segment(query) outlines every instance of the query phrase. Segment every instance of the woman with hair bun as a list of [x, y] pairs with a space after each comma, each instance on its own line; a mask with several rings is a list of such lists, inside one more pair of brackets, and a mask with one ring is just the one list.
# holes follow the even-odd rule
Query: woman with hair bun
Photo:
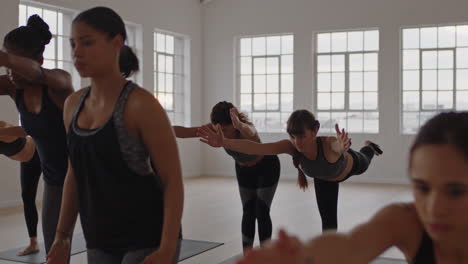
[[[52, 35], [47, 24], [38, 15], [34, 15], [29, 18], [26, 26], [22, 26], [13, 30], [6, 35], [3, 42], [4, 50], [0, 52], [0, 67], [7, 68], [7, 75], [0, 75], [0, 95], [8, 95], [14, 100], [20, 114], [21, 124], [25, 132], [34, 140], [41, 164], [45, 184], [43, 197], [42, 220], [42, 226], [46, 251], [49, 250], [55, 235], [60, 209], [63, 185], [67, 169], [67, 148], [65, 132], [63, 121], [63, 109], [65, 100], [73, 91], [72, 83], [70, 74], [60, 69], [46, 69], [42, 67], [44, 59], [43, 55], [46, 45], [50, 42]], [[1, 136], [21, 137], [25, 136], [18, 130], [9, 130], [7, 134]], [[32, 176], [31, 179], [31, 185], [35, 183]]]

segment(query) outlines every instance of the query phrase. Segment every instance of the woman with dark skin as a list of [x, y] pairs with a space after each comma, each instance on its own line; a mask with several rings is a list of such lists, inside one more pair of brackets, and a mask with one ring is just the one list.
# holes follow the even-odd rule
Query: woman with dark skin
[[[36, 195], [41, 172], [40, 162], [39, 157], [35, 149], [35, 144], [31, 137], [26, 135], [21, 127], [14, 126], [3, 121], [0, 121], [0, 153], [12, 160], [19, 161], [20, 163], [21, 188], [25, 220], [27, 225], [28, 233], [30, 239], [28, 247], [18, 253], [18, 256], [23, 256], [39, 252], [39, 249], [37, 239], [37, 232], [38, 216], [36, 204]], [[19, 136], [2, 136], [5, 134], [16, 134]]]
[[[278, 183], [280, 174], [280, 163], [277, 155], [247, 155], [243, 153], [235, 152], [226, 149], [227, 154], [233, 157], [235, 161], [236, 173], [241, 198], [242, 202], [243, 212], [241, 228], [242, 230], [242, 243], [244, 251], [252, 248], [254, 243], [255, 231], [255, 224], [258, 223], [258, 232], [260, 243], [263, 244], [271, 238], [272, 230], [272, 221], [270, 215], [270, 209]], [[220, 125], [227, 138], [254, 140], [254, 142], [260, 142], [260, 138], [253, 124], [247, 120], [246, 116], [238, 112], [236, 108], [231, 103], [223, 101], [214, 106], [211, 113], [211, 125]], [[175, 126], [174, 129], [177, 137], [186, 138], [197, 137], [197, 132], [201, 127], [184, 128], [186, 127]]]
[[266, 247], [253, 252], [238, 264], [299, 264], [318, 263], [322, 264], [335, 263], [369, 263], [390, 247], [395, 246], [402, 252], [409, 263], [416, 264], [468, 264], [468, 137], [468, 112], [457, 113], [453, 112], [439, 114], [428, 121], [420, 130], [410, 150], [408, 174], [412, 185], [414, 201], [409, 203], [393, 204], [382, 209], [368, 221], [358, 226], [348, 233], [331, 233], [320, 236], [306, 243], [303, 243], [281, 230], [279, 240]]
[[47, 264], [63, 264], [69, 257], [71, 234], [79, 212], [87, 249], [88, 263], [111, 264], [129, 263], [164, 264], [176, 263], [179, 255], [181, 221], [183, 206], [183, 184], [176, 140], [165, 111], [151, 93], [126, 79], [138, 70], [138, 59], [131, 49], [124, 44], [127, 36], [124, 22], [117, 13], [107, 7], [97, 7], [82, 12], [73, 20], [71, 42], [73, 59], [80, 76], [91, 78], [91, 86], [70, 95], [65, 105], [64, 115], [70, 157], [58, 230], [52, 249], [47, 257]]
[[370, 164], [374, 154], [380, 155], [382, 150], [376, 145], [368, 140], [359, 152], [350, 149], [351, 141], [347, 133], [336, 125], [337, 137], [321, 137], [317, 136], [320, 124], [308, 110], [297, 110], [291, 114], [287, 126], [287, 131], [290, 136], [290, 140], [285, 140], [269, 143], [260, 143], [248, 140], [224, 138], [223, 131], [219, 126], [214, 127], [206, 126], [200, 129], [201, 141], [213, 147], [222, 147], [248, 154], [266, 155], [287, 154], [293, 156], [293, 161], [299, 172], [298, 182], [301, 188], [307, 188], [307, 182], [305, 175], [314, 178], [314, 184], [319, 211], [322, 219], [322, 230], [337, 229], [337, 210], [339, 183], [346, 180], [354, 175], [359, 175], [365, 172]]
[[[60, 69], [48, 69], [42, 68], [43, 59], [43, 53], [52, 36], [46, 23], [37, 15], [29, 17], [27, 26], [20, 27], [8, 33], [4, 38], [4, 51], [0, 51], [0, 67], [6, 67], [8, 74], [0, 76], [0, 95], [8, 95], [14, 100], [20, 114], [21, 124], [25, 132], [34, 140], [41, 164], [45, 184], [43, 200], [42, 223], [46, 252], [49, 250], [54, 238], [59, 215], [63, 187], [67, 166], [67, 150], [65, 132], [62, 115], [65, 100], [73, 91], [70, 74]], [[16, 130], [9, 130], [5, 136], [19, 137]]]

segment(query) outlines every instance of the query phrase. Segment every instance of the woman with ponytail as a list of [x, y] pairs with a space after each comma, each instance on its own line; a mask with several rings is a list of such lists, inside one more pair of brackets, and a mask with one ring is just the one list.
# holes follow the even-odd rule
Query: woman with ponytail
[[[261, 245], [270, 240], [272, 233], [272, 222], [270, 214], [270, 209], [277, 187], [280, 176], [280, 163], [279, 158], [275, 155], [251, 155], [230, 150], [226, 148], [225, 152], [235, 160], [235, 168], [243, 210], [241, 226], [242, 238], [242, 245], [245, 252], [253, 247], [255, 235], [255, 224], [258, 223], [258, 235]], [[243, 113], [239, 113], [232, 103], [224, 101], [218, 103], [212, 108], [211, 115], [211, 123], [207, 126], [219, 125], [227, 138], [249, 140], [260, 143], [260, 138], [254, 126]], [[175, 126], [174, 129], [177, 137], [184, 138], [198, 137], [197, 132], [201, 127], [194, 127], [190, 128]]]
[[[3, 42], [4, 50], [0, 52], [0, 67], [6, 67], [8, 74], [0, 76], [0, 95], [8, 95], [14, 100], [20, 115], [22, 129], [11, 129], [2, 135], [18, 138], [25, 136], [23, 130], [34, 140], [43, 172], [44, 186], [42, 217], [42, 226], [46, 251], [49, 250], [55, 236], [61, 202], [63, 185], [67, 169], [67, 148], [63, 118], [63, 108], [65, 100], [73, 91], [72, 83], [70, 74], [60, 69], [48, 69], [42, 68], [44, 47], [50, 42], [52, 36], [48, 26], [39, 16], [35, 15], [29, 18], [26, 26], [22, 26], [13, 30], [6, 35]], [[29, 192], [28, 197], [34, 197], [38, 178], [28, 174], [36, 172], [21, 165], [22, 189]]]
[[72, 94], [65, 103], [64, 118], [69, 149], [69, 165], [65, 183], [62, 207], [57, 234], [47, 262], [51, 264], [63, 264], [68, 258], [73, 227], [79, 212], [87, 248], [88, 263], [112, 264], [129, 263], [155, 263], [168, 264], [178, 262], [181, 234], [181, 221], [183, 205], [183, 188], [180, 163], [175, 137], [164, 109], [150, 92], [125, 79], [138, 70], [138, 60], [133, 52], [124, 44], [127, 37], [123, 20], [117, 13], [107, 7], [97, 7], [82, 12], [73, 20], [71, 42], [73, 59], [80, 76], [91, 78], [91, 86]]
[[366, 171], [374, 155], [382, 154], [379, 146], [367, 140], [365, 146], [358, 152], [350, 149], [351, 141], [344, 129], [340, 130], [338, 125], [335, 126], [337, 137], [327, 137], [317, 136], [320, 126], [319, 121], [315, 119], [314, 115], [306, 110], [297, 110], [290, 115], [287, 124], [287, 129], [290, 139], [271, 143], [260, 143], [247, 140], [224, 138], [223, 131], [218, 125], [213, 129], [207, 126], [200, 129], [199, 133], [202, 141], [214, 147], [223, 147], [231, 150], [253, 155], [264, 155], [287, 154], [293, 156], [293, 162], [298, 171], [298, 184], [302, 190], [308, 187], [306, 176], [314, 178], [314, 184], [317, 201], [322, 223], [322, 230], [337, 229], [337, 210], [339, 183], [354, 175], [360, 175]]

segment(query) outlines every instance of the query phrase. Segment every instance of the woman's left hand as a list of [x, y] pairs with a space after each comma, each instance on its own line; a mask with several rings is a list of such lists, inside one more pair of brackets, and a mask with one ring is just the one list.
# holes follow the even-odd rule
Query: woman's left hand
[[337, 136], [337, 140], [340, 147], [343, 153], [350, 149], [351, 144], [351, 140], [348, 136], [348, 134], [344, 129], [344, 128], [340, 130], [340, 129], [337, 123], [335, 126], [335, 128]]
[[270, 242], [270, 244], [264, 247], [257, 249], [248, 252], [244, 258], [237, 262], [237, 264], [301, 264], [308, 263], [305, 253], [304, 247], [300, 241], [296, 238], [287, 234], [285, 231], [281, 230], [279, 234], [278, 240]]
[[232, 122], [233, 127], [238, 130], [241, 129], [242, 123], [242, 122], [239, 117], [240, 115], [237, 109], [237, 108], [234, 107], [230, 109], [230, 115]]
[[162, 249], [158, 249], [151, 254], [146, 257], [141, 263], [142, 264], [171, 264], [173, 261], [174, 256], [173, 255], [173, 251], [171, 254], [171, 251]]

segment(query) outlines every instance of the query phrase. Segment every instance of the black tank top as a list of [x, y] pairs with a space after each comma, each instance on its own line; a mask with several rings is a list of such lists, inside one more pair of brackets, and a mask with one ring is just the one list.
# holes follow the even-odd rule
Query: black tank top
[[72, 119], [68, 135], [70, 158], [77, 184], [79, 203], [79, 211], [82, 225], [88, 248], [122, 252], [144, 248], [159, 247], [162, 233], [163, 219], [163, 193], [161, 181], [157, 174], [153, 170], [143, 175], [130, 167], [129, 163], [122, 151], [122, 139], [119, 140], [119, 128], [121, 123], [126, 97], [132, 88], [127, 84], [117, 102], [116, 107], [110, 119], [101, 127], [95, 130], [80, 129], [76, 123], [89, 91], [84, 93]]
[[63, 111], [49, 98], [47, 86], [42, 91], [41, 109], [39, 113], [35, 114], [28, 111], [24, 102], [24, 90], [17, 90], [15, 101], [18, 110], [20, 114], [21, 124], [26, 133], [32, 137], [36, 145], [36, 149], [39, 155], [43, 172], [45, 182], [50, 185], [54, 185], [58, 186], [63, 185], [67, 170], [68, 162], [68, 155], [66, 138], [66, 134], [63, 121]]
[[427, 232], [424, 232], [423, 235], [420, 246], [416, 255], [413, 260], [412, 264], [436, 264], [434, 251], [433, 247], [433, 243]]

